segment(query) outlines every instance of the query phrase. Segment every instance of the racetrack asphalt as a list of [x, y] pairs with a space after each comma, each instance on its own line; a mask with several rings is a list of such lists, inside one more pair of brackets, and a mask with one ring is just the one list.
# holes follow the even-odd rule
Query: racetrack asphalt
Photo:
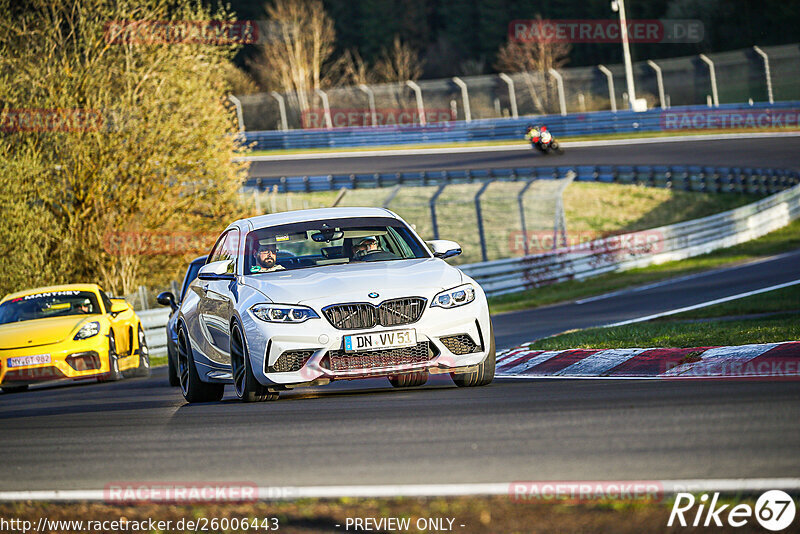
[[[502, 379], [482, 388], [455, 388], [448, 376], [434, 376], [425, 387], [394, 391], [385, 379], [344, 382], [283, 394], [278, 402], [242, 405], [229, 390], [221, 403], [186, 405], [178, 389], [167, 386], [166, 368], [158, 368], [151, 378], [127, 380], [117, 383], [38, 386], [26, 393], [0, 395], [0, 490], [101, 489], [108, 484], [129, 481], [239, 481], [265, 486], [498, 482], [520, 480], [632, 480], [800, 477], [800, 381], [654, 381], [632, 380]], [[581, 304], [568, 304], [496, 316], [494, 320], [499, 349], [570, 328], [603, 324], [778, 283], [798, 277], [799, 250], [756, 265], [741, 266], [641, 291], [631, 291]], [[755, 152], [762, 165], [795, 166], [798, 141], [782, 139], [745, 150], [747, 143], [725, 148], [729, 165], [741, 165]], [[683, 145], [685, 163], [721, 164], [724, 158], [705, 149], [674, 142], [670, 147], [646, 146], [655, 164], [676, 145]], [[417, 156], [406, 161], [406, 166], [422, 164]], [[465, 159], [493, 157], [482, 154]]]
[[406, 155], [394, 155], [388, 150], [385, 155], [327, 159], [318, 154], [312, 159], [301, 160], [257, 161], [251, 163], [249, 174], [251, 178], [269, 177], [361, 173], [380, 173], [516, 167], [585, 165], [685, 165], [764, 167], [800, 169], [800, 136], [787, 137], [745, 137], [725, 140], [697, 139], [659, 143], [633, 144], [616, 144], [612, 146], [567, 147], [564, 154], [543, 156], [531, 150], [507, 150], [467, 153], [462, 152]]

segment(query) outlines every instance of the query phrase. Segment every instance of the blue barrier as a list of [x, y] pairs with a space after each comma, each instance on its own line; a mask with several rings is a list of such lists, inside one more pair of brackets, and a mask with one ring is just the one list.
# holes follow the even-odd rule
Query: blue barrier
[[789, 101], [772, 104], [767, 103], [743, 104], [723, 104], [716, 108], [704, 106], [682, 106], [664, 110], [657, 108], [643, 112], [623, 111], [614, 112], [606, 111], [562, 115], [529, 116], [516, 119], [492, 119], [438, 123], [425, 126], [391, 126], [246, 132], [243, 137], [246, 144], [257, 150], [317, 148], [341, 148], [363, 146], [427, 143], [454, 143], [472, 141], [512, 140], [521, 138], [527, 125], [533, 123], [544, 123], [558, 137], [622, 133], [739, 127], [744, 129], [781, 126], [800, 127], [800, 101]]
[[314, 176], [266, 177], [250, 179], [245, 183], [245, 187], [280, 192], [305, 192], [386, 187], [400, 185], [412, 187], [419, 186], [437, 186], [464, 183], [500, 181], [526, 181], [532, 179], [561, 179], [574, 172], [576, 181], [629, 184], [703, 192], [733, 192], [759, 194], [771, 194], [800, 183], [800, 172], [786, 169], [760, 169], [717, 167], [648, 165], [628, 166], [601, 165], [597, 166], [574, 166], [478, 169], [362, 174]]

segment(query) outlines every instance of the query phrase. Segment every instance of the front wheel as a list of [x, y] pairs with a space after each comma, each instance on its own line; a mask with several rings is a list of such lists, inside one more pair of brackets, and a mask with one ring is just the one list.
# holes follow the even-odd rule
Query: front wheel
[[109, 369], [108, 372], [98, 378], [98, 381], [103, 382], [111, 382], [120, 380], [122, 378], [122, 374], [119, 368], [119, 359], [116, 347], [115, 339], [113, 331], [109, 331], [108, 338], [109, 338], [108, 359], [108, 365]]
[[178, 363], [180, 383], [181, 388], [184, 398], [190, 403], [220, 401], [224, 394], [224, 384], [203, 382], [200, 378], [196, 368], [188, 336], [183, 327], [180, 327], [178, 334]]
[[168, 370], [168, 381], [169, 385], [175, 387], [180, 386], [180, 380], [179, 376], [177, 358], [175, 354], [175, 350], [168, 344], [168, 354], [167, 358]]
[[149, 377], [151, 373], [151, 368], [150, 364], [149, 351], [144, 332], [140, 324], [138, 327], [138, 336], [139, 366], [133, 371], [133, 376], [138, 377]]
[[492, 325], [490, 321], [490, 333], [489, 331], [490, 344], [488, 354], [484, 360], [475, 371], [464, 373], [451, 373], [452, 381], [459, 387], [474, 387], [487, 385], [493, 381], [496, 367], [496, 355], [495, 342]]
[[268, 388], [259, 383], [254, 375], [251, 363], [242, 332], [238, 324], [235, 323], [231, 331], [230, 344], [230, 351], [232, 372], [235, 391], [238, 397], [245, 402], [256, 402], [277, 400], [280, 395], [276, 392], [270, 392]]

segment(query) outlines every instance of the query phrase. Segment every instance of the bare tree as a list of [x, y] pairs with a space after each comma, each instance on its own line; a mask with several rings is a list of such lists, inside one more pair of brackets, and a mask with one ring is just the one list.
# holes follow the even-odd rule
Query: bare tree
[[[519, 72], [524, 74], [525, 83], [535, 107], [542, 113], [546, 113], [555, 99], [554, 94], [555, 90], [554, 83], [549, 73], [550, 69], [558, 69], [568, 62], [568, 56], [572, 48], [568, 43], [555, 42], [533, 37], [531, 40], [519, 41], [512, 38], [498, 51], [495, 67], [501, 72]], [[537, 91], [534, 75], [538, 75], [544, 83], [543, 90]], [[541, 16], [537, 14], [537, 21], [541, 21]], [[543, 97], [544, 106], [540, 97], [540, 93]]]
[[421, 76], [423, 62], [421, 61], [417, 52], [407, 44], [402, 42], [397, 34], [394, 38], [392, 47], [388, 49], [384, 49], [374, 68], [377, 78], [382, 81], [389, 82], [404, 82], [408, 80], [416, 80]]
[[266, 88], [296, 94], [301, 112], [309, 109], [309, 94], [327, 84], [326, 71], [327, 63], [333, 53], [336, 36], [332, 19], [326, 13], [321, 0], [276, 0], [274, 4], [267, 7], [266, 12], [275, 30], [272, 36], [262, 46], [262, 55], [253, 65]]

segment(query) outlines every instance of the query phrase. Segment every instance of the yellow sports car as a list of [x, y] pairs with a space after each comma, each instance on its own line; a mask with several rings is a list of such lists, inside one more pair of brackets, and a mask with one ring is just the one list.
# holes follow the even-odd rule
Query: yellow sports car
[[0, 386], [5, 393], [26, 390], [29, 384], [52, 380], [95, 378], [100, 381], [113, 381], [130, 376], [148, 376], [150, 372], [150, 361], [143, 328], [138, 317], [124, 299], [110, 298], [97, 284], [74, 284], [32, 289], [7, 295], [0, 302]]

